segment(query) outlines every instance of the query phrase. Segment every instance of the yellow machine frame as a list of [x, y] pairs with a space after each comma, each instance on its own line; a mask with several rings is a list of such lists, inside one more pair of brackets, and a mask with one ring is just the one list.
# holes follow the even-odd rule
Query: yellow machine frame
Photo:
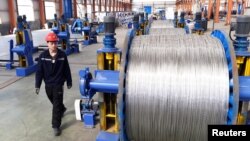
[[[250, 76], [250, 58], [248, 57], [244, 57], [238, 56], [240, 57], [236, 57], [237, 66], [238, 70], [239, 76]], [[245, 124], [246, 120], [246, 115], [243, 114], [246, 112], [247, 112], [248, 106], [249, 103], [247, 102], [240, 102], [240, 106], [239, 106], [240, 108], [238, 114], [237, 120], [237, 124], [241, 124], [239, 125]]]
[[[100, 102], [100, 126], [101, 130], [108, 131], [106, 132], [118, 133], [119, 129], [118, 117], [117, 112], [118, 114], [117, 108], [117, 104], [116, 100], [117, 96], [114, 94], [103, 93], [99, 93], [99, 97], [100, 96], [102, 100], [98, 102]], [[120, 67], [120, 60], [121, 56], [120, 53], [98, 53], [97, 58], [97, 64], [98, 70], [114, 70], [118, 71]]]
[[[17, 31], [16, 34], [16, 44], [19, 45], [24, 44], [26, 42], [24, 36], [24, 32], [20, 31]], [[20, 67], [26, 67], [27, 66], [26, 62], [26, 58], [23, 56], [18, 55], [18, 58]]]

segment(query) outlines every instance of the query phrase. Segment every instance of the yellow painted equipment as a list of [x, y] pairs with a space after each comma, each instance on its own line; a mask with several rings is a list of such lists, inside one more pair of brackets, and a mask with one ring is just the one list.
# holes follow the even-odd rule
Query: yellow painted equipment
[[[99, 96], [102, 97], [102, 102], [100, 102], [100, 126], [101, 130], [107, 131], [110, 132], [117, 133], [119, 128], [117, 110], [117, 104], [116, 102], [117, 96], [113, 94], [107, 94], [99, 93]], [[114, 70], [118, 71], [120, 67], [120, 57], [121, 59], [120, 53], [98, 53], [97, 58], [97, 66], [98, 70]]]

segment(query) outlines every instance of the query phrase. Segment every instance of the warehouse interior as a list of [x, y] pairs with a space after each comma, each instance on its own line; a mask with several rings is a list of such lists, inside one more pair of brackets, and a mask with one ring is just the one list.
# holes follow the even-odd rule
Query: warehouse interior
[[[208, 141], [208, 125], [250, 125], [250, 54], [249, 50], [250, 42], [250, 0], [1, 0], [0, 11], [0, 141], [132, 141]], [[65, 79], [63, 87], [63, 103], [67, 109], [61, 116], [60, 135], [56, 135], [52, 127], [54, 107], [48, 99], [45, 79], [44, 75], [41, 87], [36, 87], [38, 70], [42, 59], [41, 54], [49, 50], [50, 41], [67, 56], [73, 82], [70, 89]], [[52, 41], [47, 39], [50, 34], [56, 35], [56, 39]]]

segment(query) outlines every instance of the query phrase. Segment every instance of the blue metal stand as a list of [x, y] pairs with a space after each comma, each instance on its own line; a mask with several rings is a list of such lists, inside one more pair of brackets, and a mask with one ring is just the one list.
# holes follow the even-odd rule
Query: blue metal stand
[[81, 34], [82, 35], [83, 21], [81, 19], [78, 19], [74, 20], [74, 21], [71, 27], [71, 32], [74, 34]]
[[174, 12], [174, 18], [173, 23], [174, 21], [174, 27], [177, 28], [178, 22], [178, 12], [176, 12], [178, 11]]
[[97, 110], [98, 109], [93, 109], [93, 103], [92, 99], [96, 92], [110, 93], [114, 94], [118, 93], [119, 81], [119, 72], [117, 71], [103, 70], [95, 70], [95, 79], [93, 79], [91, 73], [89, 72], [89, 68], [84, 69], [86, 70], [80, 70], [79, 74], [80, 76], [80, 82], [79, 86], [81, 95], [81, 99], [83, 99], [83, 101], [81, 104], [81, 109], [82, 109], [81, 113], [84, 120], [84, 123], [85, 127], [89, 128], [93, 128], [95, 124], [95, 117]]
[[[58, 25], [57, 26], [52, 28], [52, 30], [56, 35], [57, 33], [57, 35], [59, 39], [59, 44], [60, 42], [62, 46], [65, 45], [66, 45], [66, 46], [65, 50], [64, 48], [61, 50], [64, 50], [66, 55], [69, 55], [73, 53], [79, 53], [79, 46], [76, 40], [75, 39], [74, 43], [70, 43], [70, 37], [69, 28], [67, 23], [65, 23], [66, 19], [63, 19], [66, 17], [62, 17], [62, 18], [58, 23], [57, 21]], [[55, 15], [55, 19], [57, 19], [56, 17]], [[76, 27], [76, 24], [75, 25]], [[63, 27], [65, 28], [62, 28]]]
[[201, 12], [197, 12], [195, 18], [195, 20], [194, 29], [191, 31], [199, 34], [203, 34], [204, 32], [207, 28], [206, 22], [207, 23], [206, 19], [202, 19], [202, 15]]
[[236, 36], [236, 38], [233, 42], [235, 51], [236, 51], [236, 56], [249, 56], [250, 54], [248, 51], [249, 43], [250, 43], [247, 36], [244, 37]]
[[104, 28], [103, 26], [105, 25], [98, 25], [101, 26], [97, 29], [99, 30], [95, 31], [92, 31], [92, 27], [91, 24], [88, 23], [88, 19], [86, 15], [85, 14], [85, 18], [83, 22], [81, 19], [76, 19], [73, 23], [71, 29], [72, 33], [77, 34], [81, 34], [81, 36], [83, 31], [84, 33], [84, 38], [83, 45], [89, 45], [95, 43], [97, 43], [97, 38], [96, 36], [98, 35], [97, 31], [103, 32]]
[[185, 27], [185, 17], [184, 19], [185, 15], [185, 12], [181, 12], [180, 19], [178, 22], [178, 26], [176, 27], [183, 28]]
[[17, 68], [16, 69], [16, 75], [19, 76], [23, 77], [28, 75], [36, 71], [37, 66], [38, 65], [34, 63], [32, 55], [34, 50], [32, 38], [30, 29], [28, 29], [28, 24], [27, 26], [26, 20], [26, 16], [24, 16], [25, 19], [23, 20], [24, 19], [20, 16], [18, 16], [17, 21], [18, 21], [17, 24], [16, 36], [17, 42], [16, 46], [14, 48], [13, 41], [12, 39], [10, 42], [10, 59], [6, 66], [7, 69], [11, 69], [13, 68], [12, 63], [13, 65], [13, 54], [16, 53], [17, 53], [18, 56], [24, 60], [20, 60], [20, 61], [25, 62], [21, 67]]
[[13, 47], [14, 47], [14, 43], [13, 40], [8, 41], [10, 42], [10, 46], [9, 50], [10, 56], [9, 62], [7, 62], [6, 67], [7, 70], [9, 70], [13, 69], [13, 66], [12, 66], [14, 62], [14, 55], [12, 51]]
[[250, 101], [250, 77], [239, 76], [239, 85], [240, 97], [240, 101]]
[[96, 31], [92, 31], [92, 29], [91, 25], [87, 25], [89, 26], [84, 26], [83, 28], [84, 36], [86, 36], [86, 38], [83, 42], [84, 45], [89, 45], [95, 43], [97, 43], [97, 39], [96, 35], [97, 37], [97, 32]]
[[28, 67], [24, 67], [18, 68], [16, 70], [16, 75], [19, 76], [26, 76], [36, 71], [37, 67], [37, 63], [36, 65], [33, 61], [32, 52], [33, 54], [32, 47], [33, 44], [31, 44], [30, 36], [29, 35], [28, 30], [23, 30], [24, 37], [25, 39], [25, 43], [23, 44], [17, 45], [16, 47], [12, 48], [12, 52], [15, 53], [16, 53], [20, 56], [24, 56], [26, 60], [27, 66]]
[[99, 33], [104, 33], [104, 24], [103, 23], [99, 23], [98, 27], [96, 31], [99, 35]]

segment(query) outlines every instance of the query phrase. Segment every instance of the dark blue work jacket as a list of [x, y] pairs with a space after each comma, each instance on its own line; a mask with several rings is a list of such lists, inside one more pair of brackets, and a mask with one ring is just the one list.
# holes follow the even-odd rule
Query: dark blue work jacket
[[49, 50], [47, 50], [40, 54], [38, 61], [38, 68], [36, 72], [36, 81], [35, 86], [36, 88], [40, 88], [43, 79], [44, 81], [46, 86], [63, 86], [65, 81], [67, 81], [67, 86], [72, 86], [72, 80], [71, 73], [68, 61], [66, 54], [62, 51], [58, 49], [58, 51], [55, 57], [54, 58], [50, 55]]

